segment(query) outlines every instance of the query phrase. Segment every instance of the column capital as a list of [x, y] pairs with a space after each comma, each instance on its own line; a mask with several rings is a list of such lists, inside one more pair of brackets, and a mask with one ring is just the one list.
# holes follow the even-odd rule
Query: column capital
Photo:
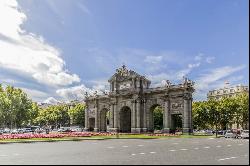
[[192, 99], [192, 95], [189, 93], [184, 93], [183, 98], [185, 100], [191, 100]]

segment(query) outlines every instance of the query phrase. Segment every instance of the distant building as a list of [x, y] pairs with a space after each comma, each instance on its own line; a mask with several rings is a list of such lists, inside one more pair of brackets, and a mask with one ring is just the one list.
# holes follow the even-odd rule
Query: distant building
[[[227, 82], [225, 82], [225, 84], [224, 88], [216, 89], [208, 92], [207, 97], [208, 101], [210, 99], [220, 100], [223, 97], [233, 97], [239, 94], [246, 93], [248, 94], [249, 93], [249, 89], [248, 86], [245, 86], [240, 84], [235, 86], [229, 87], [229, 83]], [[235, 129], [239, 128], [242, 129], [242, 126], [239, 124], [229, 124], [228, 128]], [[247, 125], [243, 128], [248, 129], [249, 129], [249, 123], [247, 123]]]
[[245, 92], [249, 93], [249, 89], [248, 86], [245, 86], [240, 84], [236, 86], [231, 87], [227, 86], [230, 84], [227, 82], [226, 81], [224, 88], [217, 89], [209, 91], [207, 95], [207, 99], [210, 100], [208, 99], [213, 99], [218, 100], [222, 98], [223, 97], [232, 97]]

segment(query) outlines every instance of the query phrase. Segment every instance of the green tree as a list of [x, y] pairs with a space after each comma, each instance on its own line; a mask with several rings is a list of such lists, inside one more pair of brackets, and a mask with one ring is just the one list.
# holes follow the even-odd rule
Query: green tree
[[199, 101], [197, 102], [193, 102], [192, 107], [193, 124], [195, 129], [203, 129], [208, 128], [209, 122], [209, 116], [207, 106], [207, 102], [205, 101]]
[[157, 106], [153, 111], [154, 126], [154, 129], [159, 130], [163, 128], [163, 109], [159, 106]]
[[73, 108], [72, 106], [68, 111], [69, 116], [70, 116], [72, 126], [73, 125], [78, 125], [84, 127], [85, 121], [85, 105], [81, 103], [76, 104]]

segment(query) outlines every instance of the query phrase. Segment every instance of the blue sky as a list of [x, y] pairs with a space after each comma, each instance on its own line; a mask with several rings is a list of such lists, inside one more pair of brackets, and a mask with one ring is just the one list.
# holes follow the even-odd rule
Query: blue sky
[[249, 84], [249, 20], [249, 5], [247, 0], [159, 0], [76, 0], [21, 0], [17, 2], [13, 0], [1, 1], [0, 11], [2, 12], [0, 18], [2, 25], [0, 29], [0, 83], [13, 85], [23, 89], [36, 101], [41, 102], [52, 97], [58, 100], [72, 100], [78, 98], [82, 98], [85, 91], [103, 90], [109, 87], [107, 81], [115, 71], [119, 67], [124, 63], [131, 69], [148, 78], [152, 81], [152, 87], [164, 85], [163, 81], [168, 79], [176, 84], [181, 82], [183, 75], [196, 82], [196, 91], [194, 95], [194, 100], [206, 100], [206, 93], [215, 88], [223, 87], [226, 80], [230, 82], [231, 86], [238, 84]]

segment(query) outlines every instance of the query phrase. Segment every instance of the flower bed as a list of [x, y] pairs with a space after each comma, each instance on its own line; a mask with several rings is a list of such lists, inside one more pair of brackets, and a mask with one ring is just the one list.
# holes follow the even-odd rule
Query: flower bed
[[75, 133], [70, 133], [60, 134], [56, 133], [58, 134], [51, 133], [53, 134], [10, 134], [0, 135], [0, 140], [7, 139], [24, 139], [41, 138], [55, 138], [72, 137], [89, 137], [92, 135], [89, 133], [79, 133], [73, 132]]
[[[66, 133], [60, 133], [42, 134], [27, 134], [29, 133], [21, 134], [8, 134], [0, 135], [0, 140], [11, 139], [25, 139], [42, 138], [55, 138], [72, 137], [83, 137], [100, 136], [114, 136], [118, 134], [115, 132], [110, 133], [108, 132], [72, 132], [68, 132]], [[180, 136], [180, 134], [144, 134], [147, 136], [167, 136], [165, 137], [174, 136]], [[119, 133], [119, 135], [138, 135], [140, 134], [128, 133]]]

